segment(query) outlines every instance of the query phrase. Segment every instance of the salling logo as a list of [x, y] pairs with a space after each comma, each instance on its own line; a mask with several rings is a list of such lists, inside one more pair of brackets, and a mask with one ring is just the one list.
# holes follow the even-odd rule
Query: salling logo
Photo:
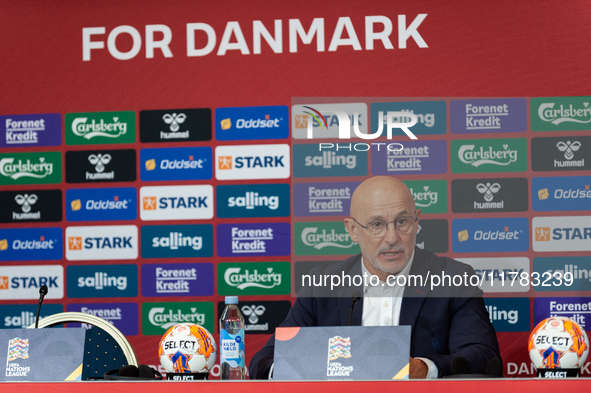
[[326, 229], [323, 229], [321, 233], [317, 233], [319, 228], [317, 227], [306, 227], [302, 230], [301, 239], [304, 245], [320, 250], [326, 247], [349, 248], [357, 244], [351, 240], [349, 233], [344, 228], [342, 233], [337, 233], [336, 229], [332, 229], [328, 233]]
[[274, 239], [273, 230], [271, 227], [263, 229], [241, 229], [238, 227], [231, 227], [231, 234], [232, 254], [262, 253], [266, 252], [266, 241], [271, 241]]
[[413, 196], [416, 206], [424, 208], [437, 204], [438, 198], [438, 192], [430, 191], [428, 186], [423, 186], [423, 191], [416, 191], [412, 188], [410, 188], [410, 191]]
[[176, 232], [171, 231], [168, 236], [164, 237], [159, 237], [157, 236], [152, 238], [152, 247], [157, 248], [167, 248], [171, 250], [178, 250], [179, 248], [183, 248], [188, 247], [194, 250], [201, 250], [203, 243], [203, 238], [200, 236], [184, 236], [182, 232]]
[[42, 132], [46, 130], [45, 123], [45, 119], [29, 120], [14, 120], [10, 118], [6, 118], [5, 122], [6, 136], [6, 145], [20, 144], [37, 143], [39, 142], [38, 136], [38, 132]]
[[425, 126], [430, 128], [435, 125], [435, 113], [417, 113], [416, 115], [414, 109], [401, 109], [398, 111], [386, 111], [386, 117], [383, 116], [383, 112], [380, 112], [380, 115], [383, 119], [383, 124], [388, 126], [388, 120], [391, 116], [393, 124], [409, 124], [413, 122], [413, 116], [415, 116], [417, 120], [415, 124], [421, 124]]
[[98, 136], [112, 138], [117, 138], [123, 135], [127, 132], [127, 123], [119, 121], [119, 117], [113, 117], [113, 122], [106, 122], [101, 118], [99, 123], [93, 118], [89, 124], [88, 121], [88, 117], [77, 117], [73, 119], [71, 127], [72, 132], [77, 136], [82, 137], [88, 140]]
[[53, 173], [53, 163], [46, 161], [45, 157], [39, 157], [39, 163], [32, 163], [30, 159], [26, 159], [26, 163], [19, 159], [18, 163], [14, 163], [15, 159], [10, 157], [0, 159], [0, 174], [6, 177], [16, 180], [22, 177], [45, 178]]
[[31, 212], [31, 206], [37, 202], [38, 198], [36, 194], [25, 194], [23, 195], [19, 194], [15, 196], [15, 200], [18, 205], [22, 206], [22, 213], [12, 212], [12, 216], [13, 220], [34, 219], [40, 219], [41, 211]]
[[479, 193], [483, 194], [485, 202], [474, 201], [474, 209], [504, 209], [504, 200], [496, 202], [492, 202], [494, 198], [494, 194], [498, 193], [502, 186], [498, 183], [491, 184], [488, 182], [485, 184], [481, 183], [477, 184], [476, 188]]
[[110, 154], [103, 154], [105, 155], [100, 154], [92, 154], [88, 156], [88, 160], [90, 164], [95, 166], [95, 173], [86, 172], [86, 180], [93, 180], [114, 179], [115, 175], [115, 171], [105, 172], [105, 165], [110, 163], [112, 158]]
[[589, 106], [589, 102], [583, 102], [583, 107], [575, 108], [572, 103], [565, 107], [562, 103], [559, 107], [555, 108], [556, 103], [542, 103], [538, 109], [538, 115], [541, 120], [557, 125], [564, 122], [585, 123], [591, 122], [591, 107]]
[[585, 167], [585, 159], [573, 160], [575, 158], [575, 154], [583, 145], [578, 141], [571, 142], [570, 140], [565, 141], [567, 142], [559, 141], [556, 146], [560, 152], [564, 152], [564, 158], [567, 160], [565, 161], [554, 160], [554, 168], [573, 167]]
[[160, 139], [187, 139], [191, 136], [189, 130], [182, 132], [178, 132], [180, 128], [180, 124], [183, 124], [188, 117], [183, 113], [171, 113], [173, 114], [165, 113], [162, 118], [164, 122], [168, 125], [171, 132], [160, 131]]
[[109, 274], [104, 272], [96, 272], [93, 276], [83, 277], [79, 277], [77, 281], [77, 286], [80, 288], [93, 288], [96, 290], [102, 290], [106, 288], [116, 288], [119, 290], [123, 290], [127, 289], [127, 276], [109, 276]]
[[335, 152], [324, 151], [321, 155], [309, 156], [305, 156], [305, 167], [314, 166], [321, 167], [327, 169], [331, 168], [334, 166], [344, 166], [349, 169], [352, 169], [356, 167], [356, 155], [339, 155]]
[[190, 313], [183, 313], [183, 311], [178, 308], [175, 312], [171, 309], [166, 310], [164, 307], [154, 307], [149, 311], [148, 318], [150, 323], [154, 326], [159, 327], [165, 330], [179, 323], [193, 323], [201, 325], [205, 323], [206, 314], [198, 313], [196, 307], [190, 307]]
[[244, 196], [230, 197], [228, 199], [228, 207], [244, 207], [247, 209], [252, 210], [258, 207], [266, 207], [272, 210], [276, 210], [279, 206], [279, 196], [275, 195], [264, 196], [259, 194], [258, 192], [251, 191], [245, 193]]
[[190, 285], [189, 281], [195, 281], [198, 279], [197, 274], [197, 268], [177, 269], [167, 269], [160, 267], [156, 267], [156, 294], [181, 294], [190, 292]]
[[268, 267], [266, 272], [259, 273], [256, 268], [252, 273], [246, 268], [242, 274], [241, 272], [242, 268], [237, 268], [228, 268], [224, 274], [224, 279], [227, 285], [234, 287], [241, 290], [252, 287], [270, 289], [281, 285], [282, 278], [282, 274], [273, 272], [273, 267]]
[[492, 145], [486, 150], [481, 146], [480, 148], [475, 150], [475, 145], [463, 145], [459, 148], [458, 155], [461, 162], [477, 167], [484, 164], [500, 165], [505, 166], [517, 161], [518, 151], [510, 149], [508, 144], [503, 144], [503, 150], [493, 150]]

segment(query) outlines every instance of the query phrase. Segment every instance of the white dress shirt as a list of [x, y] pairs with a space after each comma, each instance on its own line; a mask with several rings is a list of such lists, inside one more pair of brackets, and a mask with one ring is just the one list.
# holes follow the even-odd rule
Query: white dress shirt
[[[362, 256], [362, 277], [368, 277], [367, 284], [364, 279], [363, 298], [363, 305], [362, 326], [399, 326], [400, 313], [405, 286], [400, 286], [395, 284], [395, 280], [390, 280], [396, 285], [388, 285], [380, 280], [376, 286], [371, 286], [369, 278], [371, 274], [365, 266], [365, 262]], [[432, 360], [426, 358], [416, 357], [426, 363], [428, 367], [427, 379], [435, 379], [438, 377], [438, 368]], [[414, 250], [410, 262], [398, 275], [405, 276], [409, 274], [414, 258]], [[371, 283], [376, 284], [375, 279]]]

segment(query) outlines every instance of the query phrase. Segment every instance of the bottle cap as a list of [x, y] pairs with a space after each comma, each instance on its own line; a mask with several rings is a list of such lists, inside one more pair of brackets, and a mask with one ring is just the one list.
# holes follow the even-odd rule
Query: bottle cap
[[225, 304], [238, 304], [238, 296], [226, 296], [225, 299]]

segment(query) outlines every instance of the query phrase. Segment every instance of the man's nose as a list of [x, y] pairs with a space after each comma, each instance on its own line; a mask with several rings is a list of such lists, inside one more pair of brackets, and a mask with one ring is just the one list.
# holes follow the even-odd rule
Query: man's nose
[[386, 232], [384, 236], [384, 241], [385, 241], [389, 244], [393, 244], [397, 243], [399, 239], [399, 235], [397, 231], [393, 222], [392, 223], [388, 223], [387, 226]]

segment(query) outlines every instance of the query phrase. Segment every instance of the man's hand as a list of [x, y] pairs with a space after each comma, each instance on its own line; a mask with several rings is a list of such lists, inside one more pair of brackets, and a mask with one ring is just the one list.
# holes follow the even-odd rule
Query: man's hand
[[415, 359], [410, 356], [409, 366], [410, 370], [409, 371], [409, 379], [425, 379], [428, 373], [428, 367], [426, 363], [419, 359]]

